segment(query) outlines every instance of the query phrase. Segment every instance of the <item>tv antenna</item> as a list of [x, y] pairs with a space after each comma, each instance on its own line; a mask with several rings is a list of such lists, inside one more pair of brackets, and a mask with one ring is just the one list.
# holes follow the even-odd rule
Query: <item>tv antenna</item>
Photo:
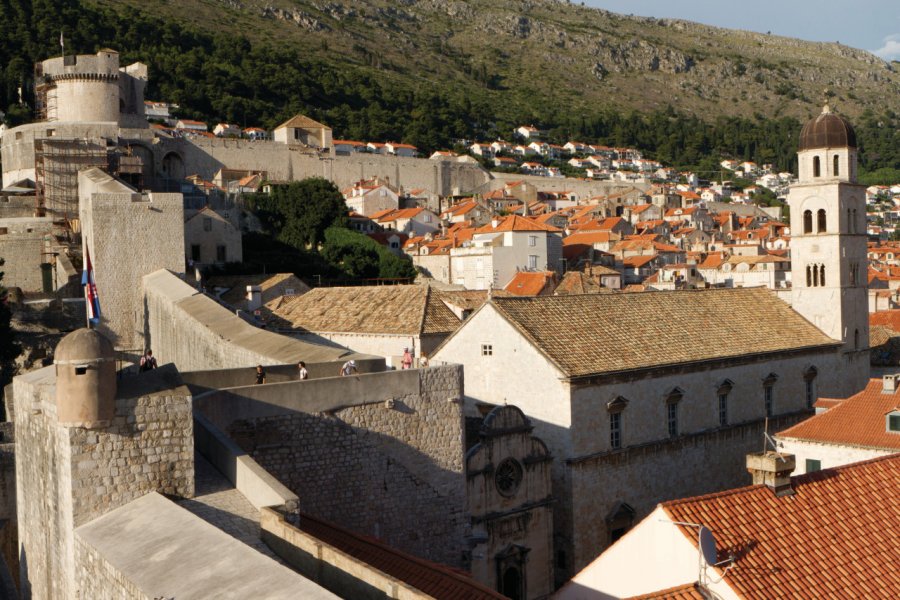
[[783, 443], [777, 441], [768, 431], [768, 417], [766, 417], [764, 427], [763, 454], [769, 451], [769, 447], [771, 447], [771, 451], [774, 452], [780, 462], [785, 462], [784, 455], [778, 450], [779, 446], [783, 448]]
[[[723, 580], [730, 569], [734, 568], [736, 558], [731, 552], [725, 560], [719, 560], [716, 541], [711, 529], [702, 524], [664, 520], [672, 524], [696, 528], [698, 532], [698, 582], [705, 586], [709, 583], [717, 584]], [[721, 577], [714, 579], [708, 573], [709, 567], [718, 568], [727, 564], [722, 571]]]

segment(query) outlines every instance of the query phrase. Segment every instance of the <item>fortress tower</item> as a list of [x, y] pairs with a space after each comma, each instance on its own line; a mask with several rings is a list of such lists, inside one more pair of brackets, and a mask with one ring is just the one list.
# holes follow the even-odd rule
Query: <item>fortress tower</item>
[[857, 163], [857, 145], [855, 131], [847, 120], [833, 113], [826, 104], [821, 114], [806, 124], [801, 131], [798, 153], [799, 165], [799, 182], [791, 188], [788, 199], [790, 205], [792, 270], [793, 280], [792, 307], [830, 337], [843, 343], [842, 351], [847, 369], [842, 375], [847, 396], [865, 387], [869, 374], [869, 341], [867, 295], [867, 243], [864, 187], [856, 183]]

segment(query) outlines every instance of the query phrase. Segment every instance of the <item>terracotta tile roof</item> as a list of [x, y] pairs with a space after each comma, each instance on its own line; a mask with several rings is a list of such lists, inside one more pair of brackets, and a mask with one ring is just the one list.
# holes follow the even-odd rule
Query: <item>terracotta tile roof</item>
[[709, 596], [703, 593], [698, 583], [687, 584], [629, 598], [625, 600], [707, 600]]
[[570, 235], [563, 239], [563, 246], [584, 244], [582, 245], [590, 245], [600, 243], [608, 243], [613, 240], [613, 234], [609, 231], [594, 231], [580, 232], [580, 231]]
[[892, 393], [882, 393], [883, 383], [881, 379], [871, 379], [864, 390], [844, 400], [837, 406], [824, 413], [813, 416], [794, 426], [779, 433], [779, 437], [800, 439], [832, 444], [859, 446], [869, 448], [892, 449], [900, 451], [900, 433], [887, 431], [885, 415], [892, 411], [900, 409], [900, 391]]
[[599, 293], [601, 286], [595, 281], [580, 271], [569, 271], [564, 276], [554, 292], [555, 295], [571, 295], [576, 294]]
[[508, 292], [517, 296], [536, 296], [544, 292], [547, 287], [552, 285], [556, 275], [552, 272], [527, 272], [523, 271], [517, 273], [504, 289]]
[[627, 268], [636, 268], [644, 266], [656, 259], [657, 255], [640, 255], [625, 257], [623, 260], [623, 265]]
[[278, 308], [274, 313], [277, 326], [297, 330], [315, 332], [382, 333], [402, 335], [414, 335], [434, 333], [450, 333], [458, 328], [460, 321], [428, 286], [414, 285], [398, 285], [394, 286], [377, 286], [317, 288]]
[[512, 215], [501, 219], [496, 228], [490, 223], [477, 229], [475, 233], [486, 233], [516, 231], [542, 231], [559, 233], [561, 230], [552, 226], [538, 223], [530, 219], [517, 215]]
[[895, 332], [900, 333], [900, 309], [894, 309], [892, 310], [881, 311], [869, 314], [869, 322], [870, 326], [883, 326]]
[[438, 600], [502, 600], [506, 597], [475, 581], [467, 573], [402, 552], [374, 538], [354, 533], [334, 524], [305, 513], [300, 513], [297, 527], [308, 534], [388, 575], [400, 580]]
[[[735, 566], [725, 577], [725, 581], [741, 598], [890, 598], [900, 590], [900, 546], [897, 542], [900, 520], [900, 454], [833, 468], [791, 478], [795, 495], [778, 497], [767, 487], [758, 485], [692, 498], [663, 503], [662, 507], [672, 520], [706, 525], [714, 532], [720, 556], [735, 552]], [[679, 526], [686, 537], [696, 546], [696, 529]]]
[[278, 273], [274, 274], [241, 275], [229, 276], [213, 276], [206, 279], [204, 283], [207, 289], [218, 288], [229, 288], [218, 297], [225, 303], [235, 307], [243, 305], [246, 299], [246, 287], [253, 285], [260, 286], [262, 295], [266, 296], [269, 291], [279, 287], [283, 289], [293, 289], [296, 294], [305, 294], [310, 288], [304, 282], [291, 273]]
[[328, 127], [304, 115], [299, 114], [278, 126], [276, 129], [279, 129], [287, 127], [296, 128], [320, 128], [329, 129]]
[[437, 297], [441, 299], [444, 303], [457, 307], [463, 310], [474, 310], [481, 307], [487, 299], [487, 291], [483, 290], [456, 290], [442, 291], [432, 290], [432, 293], [437, 293]]
[[491, 303], [567, 376], [575, 377], [732, 357], [751, 356], [796, 349], [838, 345], [769, 291], [762, 288], [741, 288], [658, 292], [654, 294], [622, 294], [570, 296], [547, 296], [532, 298], [494, 298]]

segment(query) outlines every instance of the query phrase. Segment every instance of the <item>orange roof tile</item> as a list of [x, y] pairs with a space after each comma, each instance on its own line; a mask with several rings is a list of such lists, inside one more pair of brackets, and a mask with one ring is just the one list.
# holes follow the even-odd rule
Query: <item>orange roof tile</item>
[[895, 309], [893, 310], [889, 310], [881, 311], [869, 314], [869, 321], [870, 327], [880, 325], [888, 328], [895, 332], [900, 333], [900, 309]]
[[579, 231], [566, 237], [563, 241], [563, 246], [578, 245], [590, 245], [598, 243], [609, 243], [612, 239], [613, 234], [609, 231], [591, 231], [583, 232]]
[[[662, 507], [673, 521], [704, 524], [714, 532], [720, 553], [734, 552], [736, 559], [725, 580], [740, 598], [887, 598], [900, 590], [900, 545], [896, 542], [900, 524], [900, 455], [892, 455], [832, 469], [826, 469], [792, 478], [794, 495], [778, 497], [766, 486], [758, 485], [697, 497], [662, 503]], [[697, 545], [697, 533], [694, 527], [679, 526], [687, 539]]]
[[900, 391], [892, 393], [882, 393], [883, 384], [881, 379], [871, 379], [864, 390], [844, 400], [838, 405], [824, 413], [813, 416], [798, 424], [779, 433], [779, 437], [809, 440], [825, 443], [859, 446], [871, 448], [886, 448], [900, 450], [900, 433], [886, 431], [885, 414], [900, 409]]
[[556, 275], [552, 272], [518, 272], [504, 289], [506, 291], [518, 296], [537, 296], [546, 289], [552, 283]]
[[512, 215], [501, 219], [496, 228], [490, 223], [476, 230], [476, 233], [485, 233], [515, 231], [542, 231], [559, 233], [561, 230], [555, 227], [538, 223], [530, 219], [517, 215]]
[[625, 600], [707, 600], [708, 596], [702, 593], [698, 583], [692, 583], [650, 593], [632, 597]]

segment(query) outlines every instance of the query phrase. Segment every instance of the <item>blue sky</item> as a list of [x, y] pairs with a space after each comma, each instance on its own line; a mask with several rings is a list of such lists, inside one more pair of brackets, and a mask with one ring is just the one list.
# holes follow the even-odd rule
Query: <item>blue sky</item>
[[716, 26], [764, 32], [814, 41], [836, 42], [870, 51], [886, 60], [900, 60], [900, 0], [758, 0], [746, 3], [729, 3], [718, 0], [584, 0], [587, 5], [620, 13], [655, 17], [680, 18]]

